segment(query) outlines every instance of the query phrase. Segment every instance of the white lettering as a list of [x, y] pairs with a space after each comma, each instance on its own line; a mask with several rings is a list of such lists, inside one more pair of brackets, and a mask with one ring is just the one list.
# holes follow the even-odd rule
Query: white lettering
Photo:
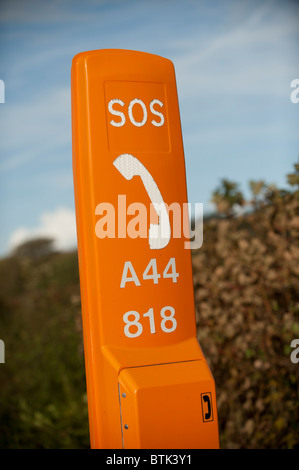
[[[150, 260], [145, 269], [142, 275], [142, 279], [145, 281], [150, 280], [155, 284], [158, 284], [161, 277], [161, 273], [158, 273], [157, 261], [155, 258]], [[134, 280], [135, 284], [139, 286], [140, 282], [138, 277], [134, 269], [133, 265], [130, 261], [126, 261], [124, 265], [121, 283], [121, 287], [125, 287], [126, 282]], [[163, 272], [162, 277], [165, 279], [172, 279], [172, 283], [177, 283], [177, 278], [179, 277], [179, 273], [176, 270], [176, 261], [174, 257], [170, 258]], [[128, 278], [128, 271], [131, 271], [132, 277]], [[140, 278], [141, 280], [141, 273]]]
[[115, 454], [113, 454], [113, 457], [107, 457], [106, 462], [107, 465], [113, 464], [119, 465], [117, 464], [121, 465], [125, 464], [126, 465], [133, 465], [134, 469], [135, 468], [138, 466], [140, 459], [140, 457], [124, 457], [118, 456]]
[[137, 203], [132, 203], [128, 206], [127, 213], [129, 215], [135, 215], [135, 217], [130, 220], [127, 227], [128, 236], [133, 239], [138, 237], [143, 238], [147, 238], [147, 211], [145, 205], [141, 203], [135, 202]]
[[290, 346], [293, 348], [297, 348], [293, 350], [290, 357], [291, 361], [291, 362], [295, 364], [299, 362], [299, 339], [293, 339]]
[[296, 88], [291, 92], [290, 98], [292, 103], [296, 103], [295, 104], [299, 102], [299, 79], [293, 79], [290, 85], [292, 88]]
[[0, 80], [0, 103], [5, 103], [5, 85], [3, 80], [1, 78]]
[[110, 100], [108, 105], [108, 109], [110, 113], [121, 118], [121, 120], [116, 122], [117, 121], [112, 120], [111, 119], [110, 124], [116, 127], [120, 127], [124, 125], [126, 120], [125, 117], [124, 113], [113, 108], [113, 105], [117, 103], [118, 104], [122, 106], [124, 106], [124, 102], [121, 100], [117, 99], [113, 99], [111, 100]]
[[[120, 287], [123, 288], [124, 288], [127, 282], [130, 282], [133, 281], [137, 287], [141, 285], [136, 273], [130, 261], [126, 261], [124, 267], [121, 282]], [[128, 277], [128, 273], [130, 270], [131, 276], [132, 277]]]
[[[130, 122], [136, 127], [140, 127], [144, 126], [147, 121], [148, 115], [147, 108], [145, 104], [141, 99], [136, 98], [131, 100], [128, 106], [128, 114]], [[118, 99], [111, 99], [108, 104], [108, 111], [115, 116], [120, 116], [120, 121], [111, 120], [109, 123], [115, 127], [122, 127], [126, 122], [126, 118], [125, 113], [118, 109], [115, 109], [115, 105], [118, 105], [122, 107], [126, 105], [122, 100]], [[159, 99], [153, 99], [150, 103], [149, 108], [151, 113], [159, 118], [159, 120], [151, 119], [151, 124], [156, 127], [162, 127], [165, 121], [165, 117], [161, 111], [157, 110], [158, 105], [161, 109], [164, 105]], [[138, 104], [142, 108], [143, 116], [141, 120], [139, 121], [136, 120], [133, 114], [133, 107]]]
[[98, 220], [95, 226], [95, 232], [97, 237], [101, 239], [106, 237], [111, 238], [115, 238], [115, 210], [113, 205], [109, 203], [101, 203], [96, 206], [95, 213], [97, 215], [103, 215], [104, 211], [106, 214]]
[[[136, 98], [137, 99], [132, 100], [129, 105], [128, 110], [129, 117], [132, 124], [136, 126], [137, 127], [141, 127], [146, 123], [147, 119], [147, 110], [145, 105], [141, 100]], [[133, 106], [138, 103], [142, 108], [143, 112], [143, 119], [140, 121], [136, 121], [134, 118], [132, 110], [133, 110]]]
[[0, 339], [0, 363], [5, 363], [5, 346], [4, 341]]
[[[133, 310], [126, 312], [123, 316], [123, 320], [125, 324], [124, 329], [125, 336], [129, 338], [135, 338], [141, 335], [143, 331], [143, 326], [140, 321], [140, 316], [139, 312]], [[163, 332], [167, 333], [171, 333], [175, 331], [177, 327], [177, 322], [175, 318], [175, 309], [170, 306], [164, 306], [160, 312], [160, 316], [162, 319], [160, 322], [160, 327]], [[147, 312], [142, 314], [142, 316], [149, 319], [150, 334], [156, 334], [155, 317], [153, 308], [150, 308]], [[170, 315], [165, 315], [166, 310], [170, 312]], [[133, 326], [133, 331], [130, 330]], [[167, 322], [168, 326], [165, 326]]]
[[150, 104], [150, 109], [152, 113], [153, 114], [160, 117], [160, 122], [158, 122], [154, 120], [151, 121], [152, 124], [157, 127], [161, 127], [164, 123], [164, 115], [160, 112], [154, 109], [154, 105], [157, 104], [162, 107], [163, 107], [163, 103], [159, 100], [157, 99], [153, 99]]

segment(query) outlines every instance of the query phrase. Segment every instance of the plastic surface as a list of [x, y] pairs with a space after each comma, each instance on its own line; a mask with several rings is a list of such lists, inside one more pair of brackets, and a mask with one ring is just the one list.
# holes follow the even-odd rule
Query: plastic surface
[[174, 221], [169, 206], [173, 203], [183, 206], [187, 201], [185, 166], [175, 76], [173, 64], [167, 59], [146, 53], [121, 50], [100, 50], [81, 53], [74, 57], [72, 67], [73, 166], [85, 358], [91, 444], [92, 448], [119, 448], [123, 447], [118, 384], [121, 371], [125, 368], [205, 359], [196, 338], [191, 253], [184, 246], [184, 238], [175, 236]]
[[187, 362], [126, 369], [122, 370], [119, 376], [119, 388], [121, 407], [121, 413], [123, 433], [123, 445], [124, 449], [137, 447], [152, 449], [162, 448], [167, 449], [201, 449], [219, 448], [218, 435], [217, 412], [214, 401], [215, 393], [213, 379], [205, 361], [192, 361]]

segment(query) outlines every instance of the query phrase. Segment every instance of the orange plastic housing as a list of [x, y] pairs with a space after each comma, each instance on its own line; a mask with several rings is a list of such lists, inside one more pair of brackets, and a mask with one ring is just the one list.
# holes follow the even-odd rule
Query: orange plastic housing
[[[72, 98], [73, 166], [83, 326], [91, 448], [219, 448], [215, 387], [214, 381], [196, 337], [196, 332], [191, 255], [189, 248], [185, 250], [184, 237], [174, 237], [174, 224], [168, 206], [177, 202], [182, 208], [187, 199], [185, 165], [174, 67], [170, 60], [147, 53], [124, 50], [97, 50], [78, 54], [74, 57], [72, 67]], [[142, 204], [148, 210], [146, 214], [147, 228], [142, 233], [136, 232], [140, 224], [134, 203]], [[153, 234], [163, 219], [165, 223], [163, 235], [155, 239]], [[139, 236], [128, 236], [130, 225]], [[156, 204], [162, 204], [162, 212], [158, 213]], [[131, 203], [136, 212], [127, 210]]]

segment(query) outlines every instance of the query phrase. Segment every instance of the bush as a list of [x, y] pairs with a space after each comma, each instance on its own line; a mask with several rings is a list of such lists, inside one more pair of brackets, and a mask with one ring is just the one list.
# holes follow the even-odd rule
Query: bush
[[0, 448], [89, 448], [89, 438], [86, 389], [82, 337], [80, 298], [77, 253], [54, 254], [28, 258], [18, 257], [8, 258], [0, 261], [0, 274], [5, 283], [0, 283], [0, 337], [5, 341], [6, 363], [1, 370], [0, 431]]
[[[221, 448], [299, 448], [299, 402], [298, 398], [299, 366], [290, 361], [291, 341], [299, 335], [299, 191], [289, 193], [260, 183], [251, 185], [254, 193], [254, 212], [234, 219], [232, 211], [227, 212], [227, 218], [212, 218], [204, 223], [204, 244], [192, 256], [198, 339], [212, 371], [216, 385]], [[0, 414], [0, 448], [89, 448], [88, 420], [81, 321], [81, 312], [77, 253], [55, 253], [48, 249], [42, 254], [34, 255], [18, 251], [12, 257], [0, 260], [0, 338], [5, 341], [6, 363], [1, 369]]]
[[276, 193], [275, 201], [248, 215], [228, 220], [211, 220], [204, 225], [204, 240], [202, 248], [193, 255], [194, 286], [197, 311], [198, 338], [212, 371], [216, 384], [221, 444], [225, 448], [292, 448], [299, 445], [299, 403], [298, 399], [299, 365], [290, 361], [290, 342], [299, 335], [299, 198], [297, 193]]

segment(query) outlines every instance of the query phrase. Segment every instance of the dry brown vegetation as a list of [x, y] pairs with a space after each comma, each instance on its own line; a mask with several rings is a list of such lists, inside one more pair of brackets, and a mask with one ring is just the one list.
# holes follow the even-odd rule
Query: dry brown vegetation
[[285, 193], [274, 191], [271, 204], [261, 204], [258, 210], [243, 217], [218, 219], [213, 219], [205, 223], [203, 247], [193, 256], [194, 285], [197, 310], [198, 338], [209, 364], [216, 383], [221, 444], [222, 448], [293, 448], [299, 445], [299, 363], [294, 365], [290, 359], [290, 343], [295, 338], [299, 338], [299, 192]]

